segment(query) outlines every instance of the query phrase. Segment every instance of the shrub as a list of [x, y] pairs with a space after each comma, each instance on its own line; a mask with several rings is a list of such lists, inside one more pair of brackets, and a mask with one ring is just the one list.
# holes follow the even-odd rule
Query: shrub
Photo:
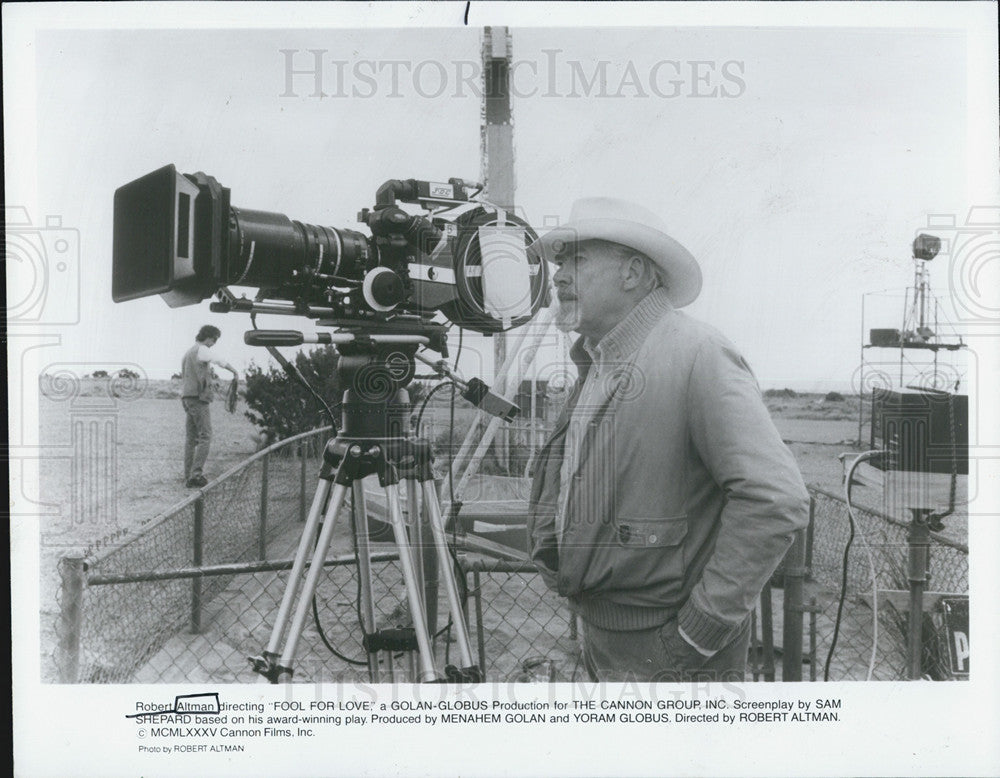
[[140, 378], [138, 373], [127, 368], [123, 368], [116, 373], [119, 378], [130, 380], [134, 380]]
[[101, 379], [109, 377], [108, 372], [104, 370], [97, 370], [92, 373], [92, 377], [96, 379]]
[[768, 398], [794, 398], [798, 396], [797, 392], [789, 388], [785, 388], [783, 389], [769, 389], [764, 392], [764, 396]]
[[[245, 398], [249, 409], [244, 415], [260, 430], [262, 439], [276, 441], [326, 425], [330, 421], [321, 403], [304, 387], [281, 368], [274, 367], [262, 368], [253, 363], [247, 368]], [[325, 346], [306, 353], [301, 351], [295, 356], [294, 364], [313, 388], [324, 398], [336, 415], [339, 409], [341, 393], [336, 374], [338, 355], [333, 346]]]
[[845, 400], [844, 396], [840, 392], [831, 391], [826, 394], [824, 398], [824, 402], [841, 402]]

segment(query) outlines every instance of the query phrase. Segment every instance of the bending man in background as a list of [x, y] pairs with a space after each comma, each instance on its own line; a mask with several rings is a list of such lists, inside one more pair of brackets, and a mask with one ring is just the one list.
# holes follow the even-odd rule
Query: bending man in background
[[186, 438], [184, 458], [185, 481], [188, 488], [201, 488], [208, 483], [203, 471], [209, 452], [212, 433], [210, 409], [214, 389], [212, 379], [211, 364], [215, 364], [231, 372], [235, 378], [238, 374], [232, 365], [218, 356], [212, 349], [221, 336], [221, 332], [216, 326], [204, 325], [198, 332], [195, 343], [184, 355], [182, 362], [182, 388], [181, 397], [186, 416]]

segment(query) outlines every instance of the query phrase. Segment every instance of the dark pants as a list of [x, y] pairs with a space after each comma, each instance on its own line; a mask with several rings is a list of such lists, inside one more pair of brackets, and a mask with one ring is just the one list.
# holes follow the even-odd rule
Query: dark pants
[[210, 415], [209, 404], [192, 397], [184, 397], [182, 401], [186, 416], [186, 438], [184, 458], [185, 479], [189, 480], [199, 476], [203, 476], [203, 469], [209, 453], [212, 432]]
[[584, 623], [584, 660], [591, 680], [620, 682], [743, 681], [745, 672], [750, 635], [750, 622], [749, 617], [731, 641], [710, 657], [705, 657], [679, 635], [675, 618], [662, 626], [639, 631], [615, 631], [605, 630], [588, 623]]

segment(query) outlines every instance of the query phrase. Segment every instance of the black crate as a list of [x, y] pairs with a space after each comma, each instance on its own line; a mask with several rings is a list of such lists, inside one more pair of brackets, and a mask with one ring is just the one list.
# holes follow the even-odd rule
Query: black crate
[[914, 472], [951, 473], [953, 468], [960, 474], [968, 474], [968, 396], [933, 391], [874, 389], [872, 401], [871, 448], [890, 451], [892, 455], [884, 462], [876, 462], [876, 466], [886, 469]]

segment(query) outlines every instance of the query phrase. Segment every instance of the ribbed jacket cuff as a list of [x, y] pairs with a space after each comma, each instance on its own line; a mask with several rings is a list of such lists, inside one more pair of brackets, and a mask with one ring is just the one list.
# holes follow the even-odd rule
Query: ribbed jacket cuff
[[734, 626], [720, 621], [695, 607], [689, 599], [681, 608], [678, 614], [678, 625], [693, 643], [707, 650], [716, 651], [724, 647], [730, 642], [740, 625]]
[[630, 606], [599, 599], [581, 598], [571, 598], [570, 602], [572, 607], [584, 621], [603, 629], [617, 631], [635, 631], [654, 628], [664, 624], [677, 614], [674, 608], [650, 608]]

